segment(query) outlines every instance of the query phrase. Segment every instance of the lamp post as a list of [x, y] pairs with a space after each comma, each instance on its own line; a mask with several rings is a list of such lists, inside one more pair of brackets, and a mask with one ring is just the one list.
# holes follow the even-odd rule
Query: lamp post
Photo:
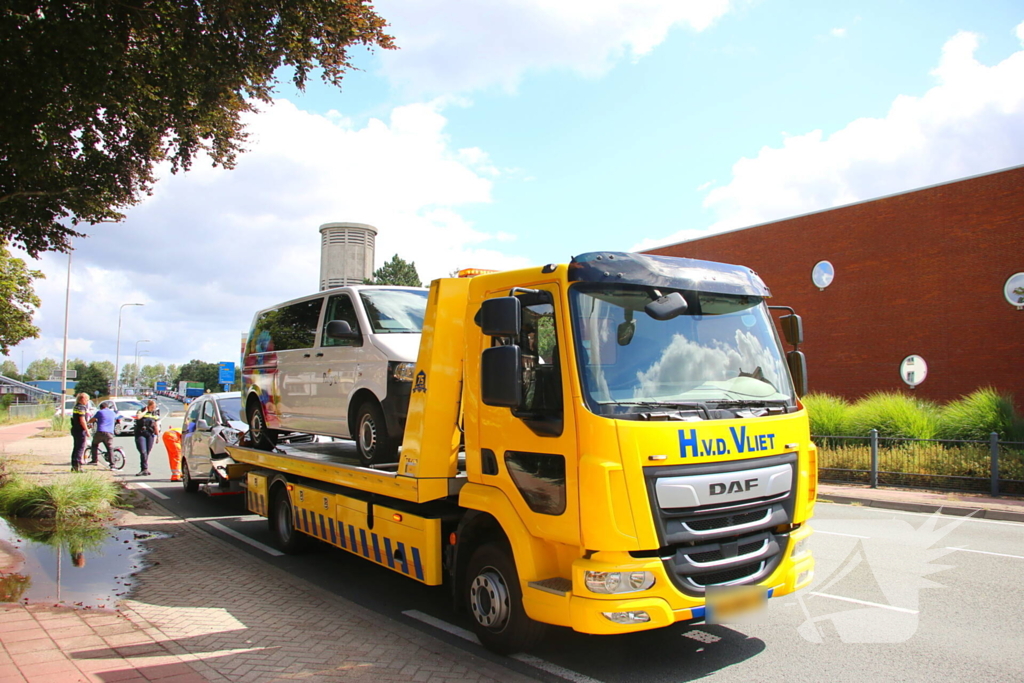
[[117, 342], [115, 368], [114, 389], [114, 394], [115, 396], [119, 395], [120, 386], [119, 373], [120, 369], [119, 364], [120, 340], [121, 324], [121, 317], [125, 306], [143, 306], [143, 303], [126, 303], [121, 305], [119, 310], [118, 323]]
[[151, 340], [145, 339], [136, 341], [135, 348], [135, 366], [134, 383], [136, 390], [138, 387], [138, 382], [140, 374], [140, 370], [139, 365], [140, 361], [139, 344], [144, 343], [149, 343]]
[[141, 363], [142, 357], [149, 354], [149, 350], [138, 351], [137, 348], [135, 360], [135, 366], [134, 387], [137, 394], [140, 386], [141, 370]]
[[67, 366], [68, 362], [67, 357], [68, 335], [69, 310], [70, 300], [70, 284], [72, 261], [72, 249], [68, 250], [68, 267], [66, 287], [66, 299], [64, 323], [62, 363], [62, 372], [60, 406], [60, 411], [61, 419], [65, 418], [66, 410]]

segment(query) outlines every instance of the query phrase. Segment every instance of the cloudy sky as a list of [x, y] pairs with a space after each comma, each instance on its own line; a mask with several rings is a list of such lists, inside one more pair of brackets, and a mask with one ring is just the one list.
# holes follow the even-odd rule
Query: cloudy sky
[[[152, 197], [130, 211], [124, 224], [95, 226], [75, 247], [71, 279], [69, 356], [114, 361], [119, 306], [132, 301], [146, 305], [124, 309], [120, 356], [130, 361], [141, 338], [144, 363], [237, 360], [240, 339], [257, 309], [317, 290], [320, 224], [330, 221], [366, 222], [378, 226], [377, 265], [396, 253], [415, 263], [424, 282], [462, 267], [502, 268], [564, 261], [584, 251], [642, 249], [1024, 164], [1024, 9], [1018, 0], [851, 0], [839, 4], [782, 0], [378, 0], [377, 11], [388, 20], [401, 51], [363, 55], [340, 92], [315, 82], [302, 94], [284, 85], [274, 104], [249, 120], [250, 148], [231, 172], [198, 163], [187, 175], [163, 175]], [[64, 316], [67, 256], [47, 255], [34, 265], [48, 276], [36, 286], [44, 302], [35, 319], [43, 334], [11, 351], [18, 366], [43, 356], [60, 359]]]

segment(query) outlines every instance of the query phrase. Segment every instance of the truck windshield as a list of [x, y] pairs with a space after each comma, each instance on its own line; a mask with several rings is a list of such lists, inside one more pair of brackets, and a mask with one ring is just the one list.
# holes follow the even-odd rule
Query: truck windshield
[[375, 333], [422, 333], [428, 291], [424, 289], [372, 289], [358, 291], [367, 315]]
[[672, 291], [637, 285], [613, 285], [582, 283], [570, 289], [575, 341], [587, 403], [595, 413], [607, 415], [674, 408], [701, 409], [706, 417], [708, 406], [734, 409], [790, 405], [793, 401], [792, 385], [771, 317], [761, 297], [680, 290], [688, 305], [684, 313], [667, 320], [655, 320], [643, 310], [648, 303]]

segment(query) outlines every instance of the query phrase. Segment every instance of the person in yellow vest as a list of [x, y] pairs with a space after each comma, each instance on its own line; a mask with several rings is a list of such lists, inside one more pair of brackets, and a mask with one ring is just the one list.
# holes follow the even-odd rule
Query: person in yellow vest
[[181, 481], [181, 430], [178, 428], [170, 428], [163, 433], [162, 440], [165, 446], [167, 452], [171, 475], [170, 479], [172, 482]]
[[135, 443], [139, 452], [141, 469], [137, 476], [150, 476], [151, 474], [148, 468], [148, 459], [159, 432], [159, 414], [155, 400], [148, 400], [144, 408], [136, 413], [135, 424]]

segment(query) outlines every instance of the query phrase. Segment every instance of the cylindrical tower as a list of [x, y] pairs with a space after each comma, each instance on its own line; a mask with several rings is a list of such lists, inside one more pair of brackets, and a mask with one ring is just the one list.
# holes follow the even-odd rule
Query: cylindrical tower
[[321, 225], [319, 229], [322, 239], [320, 275], [320, 290], [343, 286], [362, 284], [365, 279], [372, 276], [373, 271], [376, 228], [367, 224], [347, 222], [331, 222]]

